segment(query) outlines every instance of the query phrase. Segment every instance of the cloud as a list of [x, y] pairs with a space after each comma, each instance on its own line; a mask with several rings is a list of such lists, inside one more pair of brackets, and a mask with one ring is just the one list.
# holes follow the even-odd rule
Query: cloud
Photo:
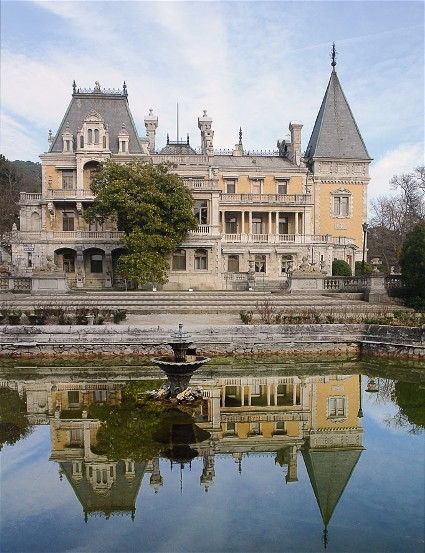
[[373, 162], [370, 168], [370, 173], [371, 179], [368, 192], [369, 200], [377, 197], [391, 194], [392, 192], [389, 182], [393, 176], [411, 172], [416, 167], [424, 164], [424, 147], [423, 143], [417, 143], [415, 144], [402, 144], [392, 150], [385, 152], [377, 161]]

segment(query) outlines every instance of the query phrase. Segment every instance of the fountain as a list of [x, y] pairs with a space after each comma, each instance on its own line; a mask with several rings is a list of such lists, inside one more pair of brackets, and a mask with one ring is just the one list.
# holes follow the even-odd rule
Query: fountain
[[160, 367], [165, 373], [169, 382], [169, 397], [174, 398], [180, 393], [187, 389], [191, 378], [195, 370], [210, 360], [210, 358], [196, 355], [194, 351], [193, 344], [188, 333], [183, 331], [183, 325], [179, 323], [179, 330], [173, 334], [173, 339], [169, 344], [172, 348], [174, 353], [173, 357], [167, 356], [152, 358], [152, 362]]

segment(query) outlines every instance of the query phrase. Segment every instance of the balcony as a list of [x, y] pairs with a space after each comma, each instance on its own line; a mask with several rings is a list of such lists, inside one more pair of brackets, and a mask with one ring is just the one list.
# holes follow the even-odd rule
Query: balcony
[[46, 200], [94, 200], [94, 195], [91, 190], [77, 189], [47, 189]]
[[232, 194], [222, 193], [220, 200], [220, 204], [232, 205], [251, 204], [255, 205], [258, 204], [290, 206], [301, 206], [312, 205], [312, 196], [305, 194]]
[[276, 245], [282, 243], [305, 244], [329, 244], [345, 246], [351, 246], [355, 243], [355, 239], [350, 237], [337, 237], [327, 234], [323, 235], [283, 234], [222, 234], [222, 241], [228, 243], [243, 243], [241, 244], [266, 243]]
[[125, 236], [125, 233], [121, 231], [109, 231], [17, 231], [16, 241], [23, 243], [45, 241], [58, 241], [62, 242], [67, 241], [116, 241]]
[[213, 190], [211, 189], [218, 190], [218, 182], [214, 180], [207, 179], [187, 178], [183, 179], [185, 185], [192, 190]]

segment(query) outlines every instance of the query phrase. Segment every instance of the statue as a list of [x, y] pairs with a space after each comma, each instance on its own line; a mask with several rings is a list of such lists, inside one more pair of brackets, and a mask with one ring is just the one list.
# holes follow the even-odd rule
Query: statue
[[39, 268], [39, 271], [46, 272], [56, 272], [60, 271], [59, 267], [55, 264], [51, 255], [46, 256], [46, 263]]

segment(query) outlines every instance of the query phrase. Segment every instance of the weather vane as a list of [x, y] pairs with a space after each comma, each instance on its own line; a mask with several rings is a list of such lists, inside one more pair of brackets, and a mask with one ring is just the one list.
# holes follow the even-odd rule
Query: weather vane
[[335, 71], [337, 53], [335, 46], [335, 43], [333, 43], [332, 48], [331, 55], [332, 61], [331, 65]]

